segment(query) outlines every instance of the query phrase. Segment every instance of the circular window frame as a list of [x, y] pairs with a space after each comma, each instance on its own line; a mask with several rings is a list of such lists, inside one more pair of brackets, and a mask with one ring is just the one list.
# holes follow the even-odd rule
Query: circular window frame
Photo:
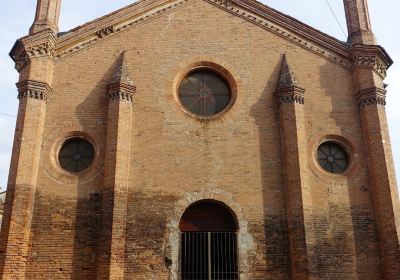
[[[96, 155], [96, 151], [95, 146], [91, 141], [84, 137], [80, 136], [71, 136], [63, 139], [57, 150], [56, 157], [57, 163], [59, 168], [60, 168], [65, 172], [76, 175], [79, 174], [86, 173], [84, 172], [91, 168], [95, 160]], [[85, 168], [79, 171], [74, 172], [67, 169], [62, 166], [60, 162], [60, 153], [62, 149], [68, 142], [72, 141], [75, 140], [81, 140], [85, 141], [90, 144], [93, 150], [93, 153], [90, 164]]]
[[[92, 138], [87, 134], [83, 132], [78, 132], [74, 131], [69, 133], [63, 137], [59, 138], [55, 145], [55, 149], [53, 153], [53, 161], [56, 166], [58, 171], [62, 174], [66, 175], [66, 176], [75, 178], [85, 176], [91, 173], [98, 164], [98, 148]], [[94, 150], [93, 159], [89, 167], [85, 169], [78, 172], [72, 172], [67, 170], [62, 167], [59, 161], [59, 155], [62, 148], [66, 142], [75, 138], [82, 139], [89, 142], [92, 146]]]
[[[343, 137], [335, 135], [327, 135], [317, 142], [317, 144], [313, 150], [313, 161], [319, 172], [323, 173], [325, 175], [336, 178], [345, 177], [351, 172], [353, 168], [354, 156], [354, 152], [353, 151], [354, 149], [349, 141]], [[321, 145], [328, 142], [330, 142], [338, 145], [344, 150], [347, 155], [348, 161], [347, 167], [345, 171], [340, 173], [333, 173], [326, 170], [321, 166], [318, 160], [318, 150]]]
[[[316, 162], [321, 169], [330, 174], [340, 175], [345, 174], [348, 169], [349, 169], [351, 160], [351, 153], [350, 153], [348, 148], [339, 141], [337, 141], [330, 139], [326, 139], [326, 140], [319, 143], [315, 152], [315, 158]], [[321, 146], [328, 143], [332, 145], [334, 145], [338, 146], [340, 150], [341, 150], [345, 153], [346, 159], [345, 158], [346, 162], [347, 160], [345, 169], [341, 172], [331, 172], [327, 170], [323, 167], [319, 161], [318, 152]]]
[[[57, 185], [75, 189], [78, 185], [91, 182], [102, 176], [104, 168], [102, 160], [104, 157], [105, 142], [106, 140], [104, 134], [93, 128], [83, 127], [79, 125], [70, 124], [67, 120], [60, 123], [59, 127], [53, 129], [43, 140], [42, 154], [40, 163], [43, 168], [42, 172]], [[90, 142], [95, 147], [95, 156], [92, 165], [83, 172], [78, 174], [70, 173], [61, 168], [58, 163], [58, 152], [63, 142], [68, 138], [73, 136], [84, 138]]]
[[[237, 98], [237, 85], [232, 75], [223, 67], [217, 64], [210, 62], [199, 62], [189, 66], [185, 72], [180, 75], [176, 82], [174, 93], [174, 97], [180, 108], [183, 112], [197, 120], [204, 121], [210, 121], [221, 117], [229, 111], [233, 106]], [[179, 92], [180, 86], [183, 80], [187, 77], [192, 73], [201, 70], [206, 70], [211, 71], [220, 76], [221, 79], [225, 81], [230, 91], [230, 100], [227, 106], [221, 111], [215, 114], [208, 116], [203, 116], [196, 114], [192, 112], [183, 105], [180, 99]]]

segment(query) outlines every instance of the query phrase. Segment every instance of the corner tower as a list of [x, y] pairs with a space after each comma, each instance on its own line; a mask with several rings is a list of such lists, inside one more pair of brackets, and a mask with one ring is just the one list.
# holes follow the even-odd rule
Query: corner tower
[[389, 136], [385, 109], [386, 101], [386, 92], [383, 81], [386, 77], [386, 70], [392, 64], [392, 60], [383, 48], [376, 44], [376, 40], [372, 31], [369, 17], [367, 0], [344, 0], [347, 24], [349, 33], [349, 41], [352, 45], [352, 52], [354, 68], [354, 80], [362, 124], [362, 129], [364, 145], [367, 155], [369, 178], [372, 190], [372, 198], [378, 230], [383, 274], [385, 279], [397, 279], [400, 274], [400, 242], [399, 228], [400, 219], [399, 215], [400, 211], [399, 199]]
[[54, 66], [54, 55], [58, 19], [61, 0], [38, 0], [35, 20], [30, 30], [29, 35], [17, 40], [10, 53], [11, 58], [15, 61], [15, 67], [19, 74], [19, 79], [17, 84], [19, 104], [10, 169], [8, 180], [6, 201], [0, 241], [0, 274], [3, 280], [24, 279], [29, 248], [29, 242], [35, 199], [44, 125], [46, 116], [48, 98], [52, 93], [52, 85]]

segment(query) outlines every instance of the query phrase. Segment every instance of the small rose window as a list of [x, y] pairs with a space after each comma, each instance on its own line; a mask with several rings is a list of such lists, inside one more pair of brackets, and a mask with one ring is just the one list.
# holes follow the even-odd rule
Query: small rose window
[[94, 148], [92, 144], [88, 141], [82, 138], [71, 138], [66, 140], [60, 150], [58, 157], [60, 166], [65, 170], [70, 172], [77, 173], [82, 171], [88, 168], [92, 164], [94, 157]]
[[346, 151], [341, 145], [331, 141], [328, 141], [321, 144], [318, 148], [317, 155], [317, 159], [320, 166], [325, 170], [330, 173], [339, 174], [344, 172], [347, 170], [349, 163], [349, 157]]
[[222, 112], [230, 105], [232, 97], [230, 87], [226, 80], [220, 75], [217, 72], [207, 68], [200, 68], [192, 71], [180, 82], [178, 95], [180, 102], [186, 110], [200, 117], [209, 117]]

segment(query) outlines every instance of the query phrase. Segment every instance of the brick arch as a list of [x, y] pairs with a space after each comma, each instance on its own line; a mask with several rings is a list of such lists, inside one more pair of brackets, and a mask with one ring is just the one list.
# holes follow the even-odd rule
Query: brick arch
[[179, 228], [181, 232], [207, 232], [211, 231], [222, 232], [236, 232], [238, 229], [238, 223], [237, 218], [234, 212], [224, 203], [219, 202], [214, 200], [206, 199], [195, 202], [190, 205], [186, 210], [180, 219]]
[[213, 201], [225, 204], [236, 216], [238, 224], [238, 242], [239, 258], [238, 262], [241, 273], [240, 279], [244, 280], [249, 279], [249, 272], [255, 256], [255, 245], [253, 236], [249, 232], [248, 227], [248, 223], [245, 217], [244, 212], [239, 203], [226, 191], [218, 188], [208, 188], [195, 192], [185, 193], [179, 201], [175, 204], [173, 213], [167, 227], [166, 241], [164, 246], [165, 258], [170, 274], [170, 280], [179, 280], [179, 260], [180, 238], [180, 233], [179, 224], [182, 216], [189, 207], [193, 204], [200, 201], [205, 200]]

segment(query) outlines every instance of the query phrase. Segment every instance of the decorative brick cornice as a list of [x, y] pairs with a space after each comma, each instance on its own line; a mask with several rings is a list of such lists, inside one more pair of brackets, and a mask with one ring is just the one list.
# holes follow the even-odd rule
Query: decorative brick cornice
[[[79, 27], [63, 37], [59, 38], [59, 45], [61, 50], [58, 50], [55, 55], [56, 60], [59, 60], [69, 56], [85, 48], [109, 37], [115, 34], [118, 34], [132, 28], [142, 24], [157, 17], [161, 16], [181, 6], [190, 0], [176, 0], [171, 2], [165, 1], [158, 1], [159, 3], [154, 2], [150, 4], [145, 3], [145, 1], [139, 1], [132, 5], [137, 7], [137, 10], [132, 10], [132, 12], [121, 17], [117, 17], [118, 12], [123, 12], [123, 10], [130, 10], [130, 6], [113, 13], [110, 17], [116, 16], [112, 24], [108, 23], [108, 25], [95, 31], [91, 30], [83, 35], [85, 39], [79, 37], [78, 41], [75, 38], [79, 36], [73, 36], [75, 32], [77, 32], [86, 28]], [[92, 23], [88, 23], [90, 26]], [[139, 6], [143, 6], [145, 7], [138, 7]], [[109, 16], [105, 16], [104, 18]]]
[[111, 34], [114, 33], [114, 27], [112, 26], [108, 26], [104, 28], [103, 28], [100, 30], [96, 32], [96, 35], [100, 38], [102, 38]]
[[386, 105], [386, 90], [381, 88], [375, 87], [371, 87], [373, 88], [363, 89], [365, 90], [360, 90], [357, 95], [360, 108], [362, 109], [366, 106], [371, 105], [382, 105], [382, 106]]
[[113, 84], [107, 85], [107, 95], [110, 100], [115, 100], [131, 102], [133, 101], [133, 97], [136, 91], [136, 87], [132, 85], [122, 84], [117, 83], [119, 84]]
[[393, 62], [390, 57], [382, 47], [378, 46], [355, 45], [353, 49], [353, 59], [355, 67], [364, 68], [370, 68], [383, 79], [386, 77], [386, 72]]
[[11, 58], [15, 61], [15, 67], [17, 71], [21, 71], [22, 68], [32, 59], [42, 57], [47, 57], [53, 59], [54, 54], [55, 50], [55, 44], [56, 40], [55, 35], [53, 32], [46, 31], [48, 32], [43, 32], [30, 36], [25, 37], [18, 40], [15, 44], [10, 53]]
[[283, 88], [278, 90], [275, 94], [275, 98], [277, 102], [279, 105], [286, 104], [297, 104], [304, 105], [304, 96], [305, 90], [302, 88], [295, 86], [291, 86], [293, 87]]
[[228, 7], [232, 5], [232, 0], [215, 0], [215, 2], [220, 4], [226, 7]]
[[[285, 39], [336, 64], [349, 70], [352, 70], [351, 55], [351, 49], [347, 44], [328, 36], [323, 33], [289, 17], [258, 2], [246, 0], [205, 0], [210, 3], [232, 14], [244, 19]], [[161, 0], [148, 3], [139, 0], [134, 4], [94, 21], [79, 27], [64, 35], [59, 38], [57, 44], [57, 50], [55, 56], [56, 61], [63, 59], [78, 52], [83, 49], [122, 32], [140, 25], [155, 18], [163, 15], [181, 6], [190, 0], [177, 0], [170, 2]]]
[[229, 0], [228, 4], [223, 0], [205, 0], [229, 12], [277, 35], [282, 37], [291, 42], [330, 61], [347, 69], [353, 68], [349, 59], [349, 54], [351, 50], [346, 44], [315, 29], [307, 25], [273, 9], [257, 1], [247, 0]]
[[47, 83], [30, 80], [25, 80], [27, 81], [20, 82], [16, 84], [18, 91], [18, 97], [19, 99], [28, 98], [39, 99], [37, 100], [47, 101], [48, 97], [50, 94], [52, 89], [51, 88]]

